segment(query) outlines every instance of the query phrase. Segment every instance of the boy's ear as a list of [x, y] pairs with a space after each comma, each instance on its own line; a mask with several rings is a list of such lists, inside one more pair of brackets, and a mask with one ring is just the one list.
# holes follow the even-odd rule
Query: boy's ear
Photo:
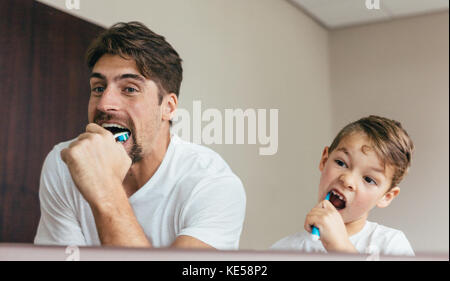
[[400, 192], [400, 188], [397, 186], [391, 189], [383, 195], [383, 196], [377, 203], [377, 207], [382, 208], [389, 206], [393, 199], [398, 196]]
[[325, 164], [328, 159], [328, 154], [329, 148], [330, 147], [326, 146], [323, 151], [319, 166], [319, 170], [322, 172], [325, 166]]

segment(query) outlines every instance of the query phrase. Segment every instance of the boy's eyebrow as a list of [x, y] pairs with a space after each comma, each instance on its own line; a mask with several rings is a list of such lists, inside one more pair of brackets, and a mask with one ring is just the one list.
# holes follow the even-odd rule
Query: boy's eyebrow
[[[117, 76], [113, 78], [113, 81], [116, 81], [130, 78], [138, 81], [142, 83], [145, 83], [145, 79], [143, 76], [136, 74], [129, 73], [125, 73]], [[89, 79], [96, 78], [103, 80], [107, 80], [105, 75], [102, 74], [97, 72], [93, 72], [92, 74], [91, 72]]]
[[[384, 174], [385, 170], [384, 168], [370, 167], [370, 169], [374, 171], [379, 173]], [[335, 150], [340, 151], [344, 153], [349, 156], [350, 156], [350, 152], [344, 147], [342, 147]]]
[[338, 148], [337, 151], [342, 151], [343, 152], [347, 155], [349, 155], [349, 154], [348, 150], [344, 147], [340, 147], [342, 148]]
[[374, 171], [379, 173], [384, 174], [385, 170], [385, 169], [378, 168], [374, 167], [370, 167], [370, 169]]

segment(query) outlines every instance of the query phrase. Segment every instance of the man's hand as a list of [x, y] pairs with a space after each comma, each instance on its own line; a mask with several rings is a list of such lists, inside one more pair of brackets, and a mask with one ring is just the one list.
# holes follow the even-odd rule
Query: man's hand
[[320, 239], [323, 245], [328, 252], [334, 251], [337, 252], [342, 252], [357, 253], [357, 251], [350, 241], [348, 235], [343, 219], [337, 210], [329, 200], [323, 200], [308, 213], [306, 217], [304, 226], [305, 230], [311, 233], [313, 224], [320, 230]]
[[133, 213], [123, 186], [123, 181], [131, 165], [132, 161], [121, 144], [116, 142], [111, 132], [94, 123], [89, 123], [86, 128], [86, 132], [82, 134], [67, 148], [61, 151], [62, 160], [67, 164], [73, 180], [81, 194], [90, 205], [94, 216], [98, 233], [102, 245], [137, 247], [152, 247]]
[[131, 160], [127, 153], [121, 144], [116, 143], [111, 132], [94, 123], [89, 123], [86, 128], [86, 132], [80, 135], [77, 140], [71, 143], [69, 147], [61, 151], [62, 160], [67, 164], [73, 180], [80, 192], [90, 205], [95, 205], [101, 202], [110, 202], [114, 201], [114, 196], [126, 196], [122, 183], [131, 165]]

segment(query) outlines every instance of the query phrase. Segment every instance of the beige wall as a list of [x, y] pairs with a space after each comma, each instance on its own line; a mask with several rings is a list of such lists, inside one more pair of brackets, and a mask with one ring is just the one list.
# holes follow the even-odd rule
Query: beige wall
[[440, 13], [357, 27], [330, 32], [332, 106], [333, 110], [333, 134], [350, 121], [369, 114], [377, 114], [399, 120], [407, 130], [415, 144], [416, 150], [409, 174], [401, 185], [401, 194], [388, 208], [375, 210], [369, 219], [404, 231], [416, 251], [427, 251], [448, 252], [449, 246], [449, 68], [449, 13]]
[[[281, 237], [302, 230], [305, 214], [315, 205], [319, 175], [318, 163], [323, 147], [329, 144], [341, 126], [362, 116], [370, 114], [380, 114], [402, 121], [416, 143], [417, 151], [410, 174], [404, 182], [401, 196], [388, 209], [374, 212], [370, 219], [403, 230], [417, 251], [448, 251], [448, 71], [448, 13], [411, 18], [385, 23], [333, 31], [327, 31], [284, 0], [157, 0], [141, 1], [81, 0], [81, 10], [67, 11], [82, 18], [107, 27], [119, 21], [140, 20], [155, 31], [165, 36], [179, 52], [184, 61], [184, 77], [180, 97], [180, 107], [192, 110], [193, 100], [201, 100], [203, 109], [216, 108], [222, 111], [227, 108], [279, 108], [279, 122], [278, 153], [272, 156], [259, 156], [257, 145], [210, 145], [213, 149], [220, 153], [244, 182], [247, 194], [247, 214], [241, 241], [241, 249], [266, 249]], [[64, 1], [41, 0], [65, 10]]]

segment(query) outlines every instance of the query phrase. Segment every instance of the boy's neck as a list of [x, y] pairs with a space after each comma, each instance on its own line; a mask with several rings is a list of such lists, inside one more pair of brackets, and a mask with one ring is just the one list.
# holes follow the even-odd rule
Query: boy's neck
[[368, 215], [366, 215], [361, 218], [351, 222], [345, 224], [347, 232], [349, 237], [356, 234], [361, 231], [364, 227], [367, 220]]

